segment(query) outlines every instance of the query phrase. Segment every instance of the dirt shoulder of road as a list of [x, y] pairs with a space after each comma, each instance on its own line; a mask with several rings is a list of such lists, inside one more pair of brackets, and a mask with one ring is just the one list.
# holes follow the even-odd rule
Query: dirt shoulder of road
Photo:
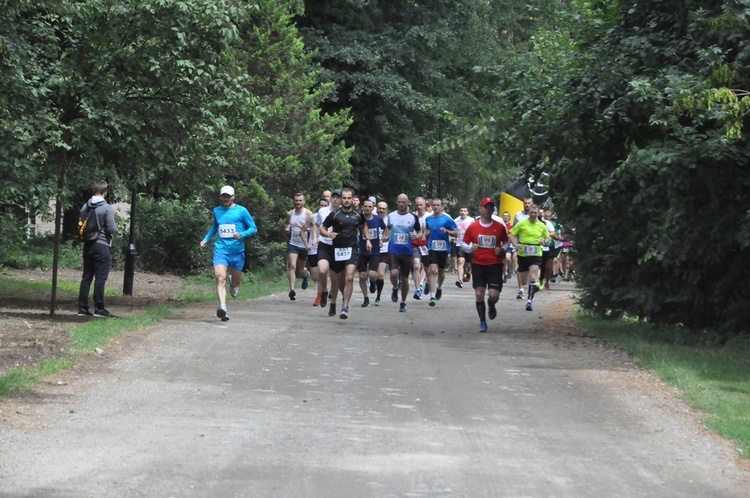
[[[637, 365], [634, 357], [601, 339], [577, 322], [574, 298], [570, 292], [560, 292], [532, 333], [536, 339], [548, 342], [574, 356], [577, 362], [576, 375], [585, 375], [588, 380], [605, 385], [613, 390], [636, 389], [649, 399], [656, 400], [660, 408], [673, 415], [676, 422], [685, 422], [693, 427], [696, 435], [709, 437], [737, 461], [739, 466], [750, 472], [750, 461], [740, 457], [731, 441], [710, 434], [703, 426], [704, 415], [683, 403], [678, 390], [668, 385]], [[49, 316], [49, 297], [41, 296], [37, 299], [15, 302], [0, 299], [0, 377], [13, 368], [37, 367], [41, 362], [73, 355], [71, 340], [66, 332], [68, 327], [84, 323], [87, 319], [76, 316], [76, 302], [58, 301], [58, 310], [53, 318]], [[105, 347], [104, 351], [91, 353], [83, 358], [78, 358], [73, 369], [56, 374], [44, 380], [31, 392], [18, 393], [7, 397], [0, 405], [0, 423], [16, 426], [29, 423], [30, 407], [63, 385], [89, 382], [108, 373], [112, 362], [120, 357], [132, 354], [140, 347], [148, 346], [148, 329], [124, 334]], [[137, 273], [134, 285], [134, 295], [108, 298], [107, 307], [116, 314], [127, 315], [144, 311], [150, 306], [165, 303], [176, 303], [176, 295], [185, 280], [178, 276]], [[51, 272], [38, 270], [5, 270], [3, 275], [20, 280], [51, 280]], [[80, 270], [60, 270], [58, 280], [76, 281], [80, 280]], [[111, 273], [107, 288], [122, 289], [122, 272]], [[181, 310], [181, 314], [190, 315], [192, 310]]]

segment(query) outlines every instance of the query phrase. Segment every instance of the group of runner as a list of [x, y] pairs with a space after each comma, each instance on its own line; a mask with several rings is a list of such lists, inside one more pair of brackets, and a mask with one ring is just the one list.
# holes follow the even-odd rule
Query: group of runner
[[[313, 306], [328, 307], [328, 316], [337, 315], [338, 294], [342, 297], [339, 318], [348, 319], [356, 275], [364, 298], [361, 307], [370, 307], [370, 294], [375, 294], [374, 305], [380, 307], [386, 270], [392, 287], [391, 300], [399, 305], [399, 312], [406, 312], [411, 280], [415, 286], [414, 299], [429, 299], [429, 306], [434, 307], [441, 298], [447, 268], [451, 259], [458, 273], [457, 287], [471, 281], [475, 294], [480, 333], [488, 331], [487, 318], [492, 321], [497, 315], [496, 304], [503, 286], [517, 263], [518, 299], [527, 297], [525, 309], [532, 311], [534, 295], [540, 290], [548, 259], [551, 273], [554, 257], [544, 258], [545, 253], [553, 254], [560, 237], [553, 224], [540, 218], [539, 207], [525, 198], [523, 211], [517, 213], [513, 225], [507, 212], [499, 219], [495, 202], [490, 196], [481, 200], [477, 218], [471, 217], [467, 206], [460, 207], [460, 215], [454, 219], [445, 212], [442, 199], [418, 197], [414, 200], [415, 211], [410, 210], [410, 200], [405, 193], [397, 197], [395, 210], [389, 212], [389, 205], [372, 197], [362, 200], [349, 188], [324, 191], [314, 213], [307, 208], [304, 193], [294, 194], [294, 207], [286, 215], [284, 228], [289, 237], [287, 248], [287, 269], [290, 300], [296, 301], [296, 279], [302, 278], [301, 289], [308, 289], [310, 278], [318, 284]], [[234, 204], [234, 190], [227, 185], [221, 189], [222, 205], [214, 209], [214, 223], [202, 241], [201, 247], [218, 234], [214, 255], [214, 272], [217, 279], [219, 305], [217, 316], [224, 321], [229, 319], [226, 304], [225, 281], [229, 279], [231, 296], [236, 297], [244, 261], [244, 245], [240, 241], [258, 231], [246, 208]]]

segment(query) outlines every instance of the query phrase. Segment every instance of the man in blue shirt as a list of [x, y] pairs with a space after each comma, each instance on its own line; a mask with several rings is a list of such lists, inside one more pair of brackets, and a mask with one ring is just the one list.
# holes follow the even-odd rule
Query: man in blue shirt
[[237, 297], [245, 260], [245, 252], [244, 239], [257, 233], [256, 224], [247, 209], [234, 203], [235, 192], [232, 186], [223, 186], [220, 192], [221, 205], [213, 209], [214, 222], [205, 237], [199, 244], [202, 249], [218, 233], [214, 248], [213, 263], [215, 276], [217, 280], [217, 294], [219, 301], [217, 316], [223, 321], [229, 320], [226, 304], [226, 283], [228, 274], [231, 297]]
[[450, 238], [458, 235], [457, 225], [451, 217], [443, 212], [444, 208], [441, 199], [435, 197], [432, 201], [433, 215], [427, 217], [425, 222], [426, 228], [427, 246], [429, 253], [428, 283], [430, 290], [430, 298], [429, 305], [434, 307], [442, 295], [442, 287], [445, 277], [445, 270], [450, 252]]

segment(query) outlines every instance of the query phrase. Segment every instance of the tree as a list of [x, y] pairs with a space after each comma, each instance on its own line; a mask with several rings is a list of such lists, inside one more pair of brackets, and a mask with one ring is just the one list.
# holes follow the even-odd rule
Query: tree
[[576, 263], [581, 279], [583, 308], [607, 316], [631, 316], [659, 324], [683, 324], [693, 329], [716, 328], [734, 332], [745, 330], [750, 316], [749, 295], [743, 283], [748, 277], [748, 213], [746, 205], [750, 179], [746, 166], [750, 155], [747, 138], [740, 132], [747, 125], [748, 59], [748, 16], [738, 2], [680, 2], [677, 9], [670, 3], [621, 1], [613, 4], [586, 4], [559, 29], [539, 32], [520, 69], [522, 78], [515, 74], [503, 82], [496, 106], [497, 122], [507, 126], [493, 130], [497, 137], [504, 133], [509, 140], [496, 144], [507, 149], [533, 143], [525, 169], [530, 174], [543, 166], [552, 177], [557, 210], [576, 228]]
[[[442, 119], [448, 113], [462, 113], [476, 117], [491, 93], [486, 90], [497, 80], [496, 75], [472, 71], [475, 65], [488, 64], [501, 56], [503, 46], [508, 44], [508, 29], [516, 26], [509, 17], [503, 20], [501, 5], [476, 0], [412, 2], [364, 2], [353, 0], [338, 0], [331, 2], [305, 2], [305, 14], [297, 19], [308, 46], [315, 50], [316, 58], [325, 67], [324, 80], [334, 83], [334, 92], [324, 105], [327, 110], [350, 108], [354, 123], [345, 136], [347, 144], [354, 147], [351, 177], [346, 180], [361, 191], [392, 199], [402, 192], [417, 195], [442, 193], [463, 202], [486, 195], [488, 190], [498, 190], [498, 170], [503, 168], [491, 150], [475, 151], [471, 154], [459, 149], [432, 150], [440, 138], [454, 133], [453, 122]], [[438, 186], [438, 160], [442, 174]]]

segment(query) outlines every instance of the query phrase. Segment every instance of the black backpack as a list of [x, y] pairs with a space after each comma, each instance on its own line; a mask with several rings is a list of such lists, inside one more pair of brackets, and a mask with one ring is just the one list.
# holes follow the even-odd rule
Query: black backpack
[[85, 209], [81, 213], [78, 225], [78, 237], [81, 242], [91, 242], [97, 240], [101, 231], [96, 214], [96, 208], [99, 206], [92, 206], [87, 205]]

